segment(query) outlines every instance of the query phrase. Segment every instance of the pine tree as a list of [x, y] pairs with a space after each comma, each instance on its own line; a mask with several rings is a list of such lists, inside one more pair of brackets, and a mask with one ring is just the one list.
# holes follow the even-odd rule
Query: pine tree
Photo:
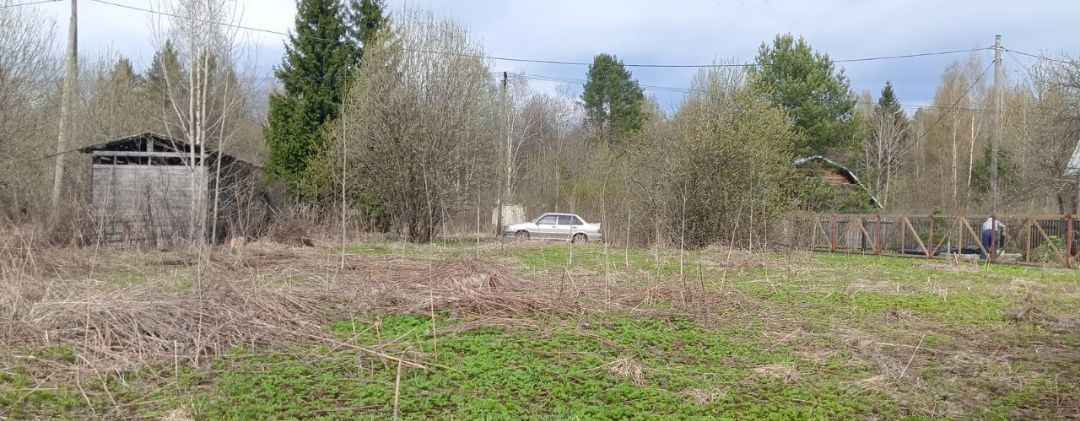
[[594, 63], [590, 65], [582, 96], [588, 121], [596, 128], [600, 139], [610, 142], [616, 142], [631, 134], [640, 130], [645, 116], [642, 107], [645, 98], [638, 83], [626, 69], [621, 61], [609, 54], [600, 54], [594, 57]]
[[286, 182], [294, 189], [300, 185], [309, 161], [325, 143], [327, 135], [322, 126], [337, 118], [351, 57], [342, 4], [336, 0], [299, 0], [295, 32], [288, 37], [284, 61], [274, 73], [283, 85], [283, 91], [272, 94], [270, 99], [269, 120], [266, 136], [269, 152], [267, 173]]
[[785, 34], [776, 37], [772, 44], [762, 43], [756, 61], [758, 66], [750, 68], [751, 86], [775, 105], [783, 107], [791, 118], [797, 131], [803, 138], [797, 148], [798, 153], [808, 155], [826, 155], [838, 148], [853, 146], [856, 128], [854, 110], [855, 98], [850, 89], [850, 83], [842, 70], [837, 71], [828, 55], [814, 51], [804, 39]]

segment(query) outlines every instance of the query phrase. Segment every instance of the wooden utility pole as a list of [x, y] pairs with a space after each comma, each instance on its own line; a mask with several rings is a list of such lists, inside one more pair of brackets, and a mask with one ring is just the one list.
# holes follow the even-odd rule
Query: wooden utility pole
[[64, 161], [67, 145], [67, 137], [70, 131], [70, 103], [73, 99], [76, 80], [78, 74], [77, 51], [77, 0], [71, 0], [71, 5], [67, 52], [60, 108], [59, 125], [54, 174], [54, 182], [51, 199], [51, 213], [54, 218], [59, 215], [60, 202], [62, 194], [65, 169]]
[[994, 99], [994, 131], [991, 143], [990, 171], [991, 197], [991, 211], [996, 213], [1000, 204], [1001, 199], [999, 187], [998, 172], [998, 163], [999, 147], [1003, 132], [1003, 111], [1004, 107], [1003, 100], [1003, 82], [1002, 54], [1003, 50], [1002, 43], [1002, 35], [995, 35], [994, 54], [994, 83], [993, 87]]
[[[508, 73], [504, 71], [501, 85], [504, 110], [507, 114], [506, 121], [506, 136], [505, 145], [507, 162], [503, 163], [509, 168], [511, 155], [510, 149], [511, 145], [512, 127], [510, 127], [511, 117], [511, 110], [509, 106], [508, 87]], [[505, 183], [499, 190], [497, 202], [495, 235], [497, 239], [501, 239], [503, 227], [503, 210], [504, 190], [509, 189], [509, 170], [505, 178], [500, 175], [500, 184]]]

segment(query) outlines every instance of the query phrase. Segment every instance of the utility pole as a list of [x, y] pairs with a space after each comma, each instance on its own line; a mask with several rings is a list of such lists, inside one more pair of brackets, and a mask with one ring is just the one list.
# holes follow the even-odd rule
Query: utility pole
[[73, 99], [78, 70], [77, 55], [77, 0], [71, 0], [71, 5], [67, 52], [60, 110], [58, 136], [54, 174], [54, 182], [51, 199], [51, 213], [54, 218], [58, 216], [63, 187], [63, 183], [65, 170], [64, 161], [67, 145], [67, 137], [70, 131], [70, 103]]
[[1003, 113], [1004, 106], [1003, 101], [1003, 80], [1002, 55], [1003, 51], [1002, 42], [1002, 35], [995, 35], [994, 54], [994, 82], [993, 86], [994, 98], [994, 132], [991, 141], [990, 173], [991, 201], [991, 211], [996, 214], [1001, 200], [999, 188], [998, 171], [998, 164], [999, 146], [1001, 142], [1002, 135]]
[[[510, 157], [511, 135], [510, 119], [512, 110], [510, 110], [508, 98], [508, 73], [504, 71], [501, 85], [502, 93], [502, 99], [504, 110], [507, 114], [506, 121], [506, 141], [505, 143], [507, 159]], [[503, 225], [503, 211], [504, 189], [509, 189], [509, 181], [500, 175], [500, 187], [498, 195], [497, 204], [496, 228], [495, 233], [496, 238], [501, 240]], [[507, 161], [505, 165], [511, 165]], [[507, 183], [504, 185], [501, 183]]]

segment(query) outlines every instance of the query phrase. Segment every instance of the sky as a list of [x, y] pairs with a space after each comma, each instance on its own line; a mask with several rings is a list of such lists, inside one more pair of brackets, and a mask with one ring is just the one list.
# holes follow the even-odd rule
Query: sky
[[[699, 64], [753, 61], [759, 46], [782, 32], [804, 37], [814, 49], [840, 60], [990, 47], [999, 33], [1007, 49], [1053, 57], [1080, 56], [1080, 0], [1037, 1], [853, 0], [683, 0], [677, 1], [581, 0], [389, 0], [388, 9], [395, 14], [406, 8], [429, 10], [437, 16], [451, 18], [466, 28], [491, 56], [562, 61], [589, 62], [596, 53], [612, 53], [626, 63], [661, 64]], [[80, 56], [118, 54], [131, 58], [139, 69], [148, 66], [155, 48], [150, 14], [90, 0], [79, 0]], [[892, 81], [901, 102], [910, 108], [930, 103], [945, 68], [953, 61], [966, 59], [965, 53], [914, 58], [840, 64], [856, 92], [869, 91], [876, 97], [885, 82]], [[649, 96], [655, 97], [663, 110], [671, 112], [680, 104], [696, 70], [691, 68], [630, 68]], [[522, 72], [570, 82], [531, 81], [533, 88], [579, 96], [587, 66], [518, 63], [492, 60], [492, 71]], [[285, 32], [292, 28], [296, 4], [291, 0], [238, 0], [239, 21], [245, 26]], [[282, 59], [283, 36], [241, 30], [250, 47], [246, 56], [252, 73], [265, 79]], [[35, 6], [57, 20], [58, 43], [63, 42], [67, 27], [69, 4], [64, 0]], [[1037, 59], [1008, 52], [1003, 60], [1007, 77], [1017, 81]], [[161, 0], [106, 0], [113, 3], [161, 10]], [[989, 65], [993, 51], [978, 51], [978, 55]]]

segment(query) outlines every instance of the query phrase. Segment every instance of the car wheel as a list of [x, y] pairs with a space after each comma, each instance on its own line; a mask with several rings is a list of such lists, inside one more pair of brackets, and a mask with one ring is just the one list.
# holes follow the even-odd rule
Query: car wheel
[[517, 231], [514, 236], [515, 240], [527, 240], [531, 237], [530, 236], [529, 232], [525, 231]]
[[572, 238], [572, 243], [578, 244], [583, 243], [587, 243], [587, 237], [585, 234], [581, 233], [576, 233]]

